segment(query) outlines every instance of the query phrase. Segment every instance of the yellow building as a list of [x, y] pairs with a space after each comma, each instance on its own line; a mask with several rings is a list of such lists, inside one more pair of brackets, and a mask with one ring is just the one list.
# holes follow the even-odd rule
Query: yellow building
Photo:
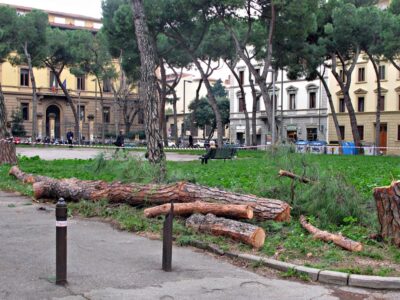
[[[375, 128], [377, 101], [377, 84], [376, 77], [373, 66], [366, 55], [360, 55], [355, 70], [353, 71], [350, 92], [351, 100], [355, 111], [361, 139], [364, 144], [375, 144]], [[400, 120], [400, 73], [390, 62], [383, 60], [380, 64], [382, 95], [381, 120], [380, 133], [380, 147], [388, 147], [387, 153], [396, 154], [400, 154]], [[343, 139], [349, 141], [353, 140], [349, 118], [339, 86], [333, 76], [329, 76], [329, 85], [333, 98]], [[329, 141], [337, 141], [335, 129], [331, 113], [329, 116]]]
[[[81, 117], [80, 129], [82, 138], [87, 141], [94, 141], [100, 138], [102, 130], [102, 121], [104, 117], [106, 136], [114, 136], [119, 129], [124, 129], [123, 117], [121, 108], [115, 103], [110, 84], [103, 84], [102, 89], [104, 97], [103, 111], [100, 104], [100, 91], [94, 77], [90, 76], [77, 77], [70, 73], [69, 69], [64, 69], [61, 75], [61, 81], [66, 83], [66, 87], [72, 97], [78, 113]], [[62, 91], [58, 86], [51, 71], [45, 67], [40, 69], [34, 69], [38, 95], [38, 106], [37, 110], [38, 122], [38, 138], [66, 139], [66, 132], [74, 130], [74, 118], [70, 107]], [[32, 130], [32, 89], [27, 66], [13, 66], [8, 62], [4, 62], [0, 67], [0, 82], [2, 86], [9, 119], [12, 112], [21, 109], [24, 121], [24, 127], [30, 137]], [[67, 30], [76, 29], [83, 29], [95, 32], [101, 28], [102, 24], [100, 19], [77, 15], [48, 11], [44, 11], [48, 14], [50, 26]], [[130, 130], [134, 132], [143, 131], [143, 118], [138, 113]], [[14, 6], [20, 14], [29, 12], [32, 8]], [[137, 98], [136, 94], [131, 98]]]

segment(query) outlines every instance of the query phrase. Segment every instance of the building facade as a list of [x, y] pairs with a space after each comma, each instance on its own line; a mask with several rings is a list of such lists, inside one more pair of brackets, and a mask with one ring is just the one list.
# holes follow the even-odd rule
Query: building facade
[[[80, 135], [82, 140], [93, 141], [100, 139], [103, 131], [103, 119], [106, 137], [114, 137], [120, 129], [124, 129], [122, 110], [115, 102], [110, 83], [104, 82], [102, 86], [103, 104], [101, 106], [100, 91], [94, 76], [89, 75], [77, 77], [66, 67], [61, 74], [61, 80], [65, 85], [71, 96], [80, 120]], [[74, 131], [74, 117], [70, 106], [62, 90], [58, 85], [52, 72], [47, 68], [35, 69], [33, 70], [36, 80], [38, 99], [37, 115], [38, 119], [38, 138], [43, 139], [47, 137], [51, 139], [65, 139], [67, 131]], [[5, 98], [6, 107], [9, 121], [12, 113], [21, 110], [23, 119], [23, 124], [29, 138], [32, 133], [32, 89], [28, 67], [24, 65], [15, 66], [5, 62], [0, 65], [0, 80]], [[44, 11], [48, 14], [50, 26], [66, 30], [82, 29], [97, 32], [101, 27], [101, 20], [83, 16], [56, 12]], [[130, 131], [135, 132], [143, 131], [143, 121], [138, 113]], [[15, 6], [18, 13], [23, 14], [29, 12], [31, 8]], [[134, 91], [132, 96], [136, 100], [137, 96]]]
[[[361, 54], [359, 58], [351, 79], [350, 96], [355, 112], [360, 136], [363, 144], [370, 145], [374, 145], [376, 136], [375, 131], [377, 103], [377, 81], [373, 66], [366, 55]], [[379, 67], [382, 96], [381, 117], [381, 121], [379, 137], [381, 147], [388, 147], [388, 153], [400, 153], [396, 148], [400, 147], [400, 73], [388, 60], [382, 60]], [[343, 139], [349, 141], [353, 140], [349, 117], [347, 111], [339, 85], [332, 75], [329, 80], [329, 87], [334, 99], [334, 104]], [[329, 140], [337, 140], [335, 129], [333, 122], [332, 116], [330, 113], [329, 122]]]
[[[278, 129], [276, 133], [276, 138], [284, 142], [293, 142], [299, 140], [321, 140], [325, 141], [327, 137], [327, 121], [328, 117], [326, 92], [319, 80], [309, 81], [304, 79], [294, 80], [288, 79], [285, 71], [278, 70], [276, 76], [275, 88], [271, 86], [269, 92], [271, 97], [275, 91], [275, 118]], [[252, 117], [253, 98], [249, 78], [252, 78], [244, 62], [240, 61], [236, 68], [240, 79], [243, 83], [245, 96], [241, 94], [239, 85], [235, 78], [231, 76], [231, 86], [229, 91], [230, 101], [230, 137], [231, 141], [236, 141], [245, 144], [245, 117], [240, 102], [240, 98], [244, 97], [250, 121]], [[257, 145], [264, 145], [271, 141], [272, 132], [267, 128], [267, 117], [264, 104], [259, 89], [256, 84], [257, 96], [257, 106], [256, 119], [257, 141]], [[263, 65], [254, 63], [255, 67], [261, 70]], [[267, 81], [271, 83], [272, 77], [271, 72]], [[252, 136], [252, 130], [250, 127], [250, 133]]]

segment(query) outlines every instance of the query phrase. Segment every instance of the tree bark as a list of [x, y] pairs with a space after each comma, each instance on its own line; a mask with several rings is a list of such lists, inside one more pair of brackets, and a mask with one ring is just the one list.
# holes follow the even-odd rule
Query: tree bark
[[161, 87], [159, 88], [160, 104], [160, 127], [162, 131], [162, 135], [165, 147], [168, 147], [168, 136], [166, 124], [165, 108], [167, 93], [167, 81], [166, 72], [163, 59], [159, 59], [159, 64], [161, 79]]
[[13, 142], [10, 142], [5, 139], [7, 135], [7, 113], [6, 111], [4, 95], [2, 91], [1, 84], [0, 85], [0, 165], [5, 163], [15, 165], [13, 164], [17, 164], [17, 161], [15, 145]]
[[157, 205], [172, 202], [183, 203], [199, 201], [213, 203], [243, 205], [247, 205], [253, 208], [255, 218], [262, 220], [289, 221], [291, 208], [288, 204], [280, 200], [264, 198], [249, 194], [241, 194], [208, 187], [186, 182], [180, 182], [169, 184], [160, 185], [154, 184], [143, 185], [137, 184], [121, 184], [120, 182], [108, 183], [101, 181], [84, 181], [73, 178], [69, 179], [55, 179], [47, 178], [47, 180], [36, 182], [33, 186], [34, 194], [37, 199], [41, 198], [56, 199], [61, 197], [68, 201], [78, 201], [82, 199], [96, 201], [107, 198], [110, 203], [124, 203], [132, 205], [144, 205], [148, 204]]
[[384, 239], [390, 239], [396, 246], [400, 247], [400, 181], [393, 181], [390, 186], [382, 187], [378, 187], [374, 189], [374, 196], [376, 204], [379, 222], [381, 227], [380, 231], [381, 235]]
[[51, 178], [49, 177], [31, 174], [22, 172], [17, 166], [15, 166], [9, 169], [9, 175], [13, 176], [24, 183], [26, 183], [33, 184], [33, 183], [42, 181], [51, 180]]
[[263, 229], [254, 225], [237, 221], [217, 217], [212, 214], [208, 214], [205, 216], [199, 214], [195, 214], [186, 220], [186, 226], [194, 229], [198, 231], [203, 232], [210, 233], [217, 236], [226, 236], [238, 241], [248, 244], [252, 246], [257, 249], [263, 246], [265, 241], [265, 233]]
[[304, 228], [313, 235], [314, 238], [322, 240], [326, 242], [332, 242], [337, 245], [344, 249], [355, 252], [363, 251], [363, 247], [361, 243], [357, 242], [356, 242], [345, 237], [340, 234], [333, 234], [326, 231], [323, 231], [315, 227], [306, 221], [306, 219], [304, 216], [300, 216], [300, 222], [303, 228]]
[[36, 82], [33, 70], [32, 62], [30, 54], [28, 51], [27, 47], [27, 43], [25, 43], [23, 49], [24, 47], [24, 53], [26, 57], [28, 65], [30, 76], [32, 87], [32, 133], [31, 138], [32, 136], [32, 142], [36, 142], [37, 134], [37, 106], [38, 102], [37, 95], [37, 91]]
[[149, 161], [154, 164], [161, 164], [161, 177], [165, 176], [165, 155], [162, 141], [159, 118], [159, 100], [157, 96], [157, 79], [155, 74], [156, 68], [156, 59], [155, 50], [152, 43], [151, 43], [149, 31], [146, 20], [146, 17], [142, 0], [131, 0], [131, 6], [135, 26], [135, 30], [141, 62], [141, 79], [140, 92], [141, 98], [144, 102], [145, 120], [145, 125], [148, 157]]
[[[211, 213], [217, 216], [221, 216], [240, 219], [253, 219], [253, 209], [248, 205], [237, 205], [221, 204], [204, 202], [198, 201], [190, 203], [178, 203], [174, 204], [174, 215], [190, 215], [196, 213], [202, 214], [206, 214]], [[144, 212], [145, 216], [149, 218], [154, 217], [161, 215], [165, 215], [169, 212], [171, 208], [171, 204], [164, 204], [162, 205], [145, 209]]]

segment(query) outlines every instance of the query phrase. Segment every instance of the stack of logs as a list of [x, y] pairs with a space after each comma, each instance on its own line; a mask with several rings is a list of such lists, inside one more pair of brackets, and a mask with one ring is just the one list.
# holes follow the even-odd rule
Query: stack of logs
[[174, 215], [190, 216], [186, 221], [186, 226], [202, 232], [226, 236], [258, 248], [264, 246], [265, 234], [263, 229], [257, 226], [237, 220], [242, 219], [248, 220], [254, 218], [261, 220], [290, 221], [290, 206], [283, 201], [230, 192], [186, 182], [179, 182], [171, 184], [123, 184], [119, 182], [108, 183], [103, 181], [78, 180], [74, 178], [68, 179], [56, 179], [44, 176], [38, 176], [22, 172], [17, 166], [10, 168], [9, 174], [24, 182], [33, 184], [33, 191], [36, 199], [57, 199], [62, 197], [67, 201], [79, 201], [83, 199], [94, 201], [106, 199], [111, 203], [124, 203], [135, 206], [147, 206], [158, 205], [144, 210], [146, 217], [154, 217], [165, 214], [170, 210], [170, 201], [174, 202]]

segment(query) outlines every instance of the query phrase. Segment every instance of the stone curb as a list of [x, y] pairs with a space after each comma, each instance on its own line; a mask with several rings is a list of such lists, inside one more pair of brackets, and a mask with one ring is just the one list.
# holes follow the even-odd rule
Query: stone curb
[[225, 252], [225, 255], [233, 258], [237, 258], [256, 263], [261, 263], [270, 268], [285, 272], [291, 269], [293, 269], [302, 274], [306, 274], [313, 281], [329, 284], [333, 284], [337, 285], [368, 288], [373, 289], [400, 289], [400, 277], [387, 277], [351, 274], [342, 272], [324, 270], [302, 266], [301, 266], [272, 259], [249, 254], [238, 254], [229, 252]]

